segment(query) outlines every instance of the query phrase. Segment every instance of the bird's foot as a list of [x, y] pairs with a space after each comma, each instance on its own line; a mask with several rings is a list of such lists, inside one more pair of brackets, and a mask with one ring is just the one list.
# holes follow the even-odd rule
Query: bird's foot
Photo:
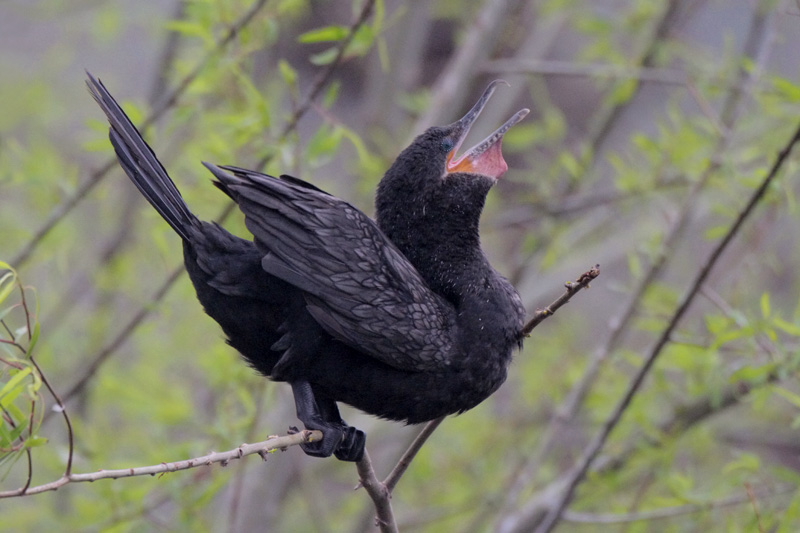
[[366, 439], [365, 433], [352, 426], [343, 426], [344, 433], [342, 440], [334, 452], [334, 455], [340, 460], [344, 461], [357, 462], [363, 457]]
[[[320, 430], [324, 437], [320, 440], [300, 444], [301, 449], [308, 455], [314, 457], [328, 457], [332, 455], [343, 461], [357, 462], [363, 457], [366, 438], [364, 432], [350, 426], [314, 421], [305, 424], [306, 429], [313, 430]], [[296, 427], [289, 429], [296, 431]]]

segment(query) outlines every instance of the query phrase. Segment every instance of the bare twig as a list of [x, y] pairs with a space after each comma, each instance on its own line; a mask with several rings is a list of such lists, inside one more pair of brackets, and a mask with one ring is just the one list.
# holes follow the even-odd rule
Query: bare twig
[[754, 390], [778, 382], [785, 372], [779, 368], [775, 368], [759, 381], [755, 383], [750, 381], [744, 380], [729, 384], [720, 392], [715, 392], [697, 399], [689, 403], [676, 406], [671, 414], [658, 424], [658, 438], [635, 437], [620, 451], [611, 456], [596, 460], [591, 470], [594, 473], [603, 473], [619, 469], [638, 451], [644, 450], [644, 446], [657, 447], [685, 432], [691, 428], [713, 416], [737, 405]]
[[225, 452], [213, 452], [204, 456], [180, 461], [148, 466], [114, 470], [101, 470], [92, 473], [72, 474], [66, 474], [57, 480], [46, 484], [31, 487], [26, 490], [22, 489], [0, 492], [0, 498], [7, 498], [31, 495], [55, 490], [69, 483], [84, 482], [91, 482], [103, 479], [114, 479], [137, 476], [162, 474], [220, 463], [224, 467], [232, 460], [240, 459], [246, 456], [257, 454], [266, 460], [267, 454], [293, 446], [321, 439], [323, 434], [319, 431], [304, 430], [297, 433], [280, 437], [274, 436], [265, 441], [252, 444], [243, 444], [233, 450]]
[[361, 487], [365, 489], [372, 500], [374, 504], [376, 512], [376, 522], [382, 533], [395, 533], [398, 531], [391, 504], [391, 493], [386, 484], [379, 481], [375, 474], [368, 452], [365, 449], [363, 458], [356, 463]]
[[612, 431], [616, 426], [664, 347], [669, 343], [671, 335], [685, 314], [722, 254], [761, 200], [772, 182], [781, 169], [795, 145], [800, 141], [800, 125], [781, 150], [769, 171], [718, 245], [714, 249], [679, 304], [670, 321], [655, 344], [646, 357], [642, 366], [634, 377], [621, 400], [606, 420], [598, 433], [587, 446], [575, 466], [569, 474], [565, 489], [556, 503], [548, 512], [542, 524], [537, 528], [537, 532], [545, 533], [551, 531], [560, 518], [561, 514], [573, 495], [575, 489], [583, 478]]
[[745, 487], [748, 498], [752, 505], [758, 527], [759, 533], [764, 533], [765, 531], [761, 520], [761, 516], [758, 507], [755, 493], [752, 487], [749, 483], [745, 483]]
[[444, 419], [444, 416], [427, 423], [408, 448], [388, 476], [383, 482], [390, 494], [394, 489], [399, 480], [424, 444]]
[[574, 294], [585, 288], [588, 288], [590, 282], [599, 276], [600, 272], [600, 265], [598, 264], [578, 277], [575, 282], [565, 282], [566, 292], [551, 304], [543, 309], [538, 309], [531, 320], [524, 326], [521, 332], [521, 336], [525, 337], [529, 336], [532, 330], [548, 317], [553, 315], [556, 311], [570, 300]]

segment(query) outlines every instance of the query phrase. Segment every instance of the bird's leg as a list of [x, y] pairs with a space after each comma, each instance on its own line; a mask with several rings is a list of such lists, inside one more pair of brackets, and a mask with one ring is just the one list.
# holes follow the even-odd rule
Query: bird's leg
[[340, 422], [331, 423], [323, 419], [317, 404], [311, 385], [306, 381], [293, 381], [291, 384], [295, 401], [298, 419], [302, 421], [307, 430], [319, 430], [324, 434], [321, 441], [305, 443], [300, 445], [304, 452], [308, 455], [316, 457], [328, 457], [335, 452], [344, 439], [344, 431]]
[[365, 433], [354, 427], [350, 426], [342, 419], [336, 402], [326, 396], [316, 395], [316, 402], [322, 417], [326, 422], [339, 425], [344, 433], [343, 438], [341, 442], [334, 452], [334, 454], [339, 460], [357, 462], [363, 457], [366, 438]]

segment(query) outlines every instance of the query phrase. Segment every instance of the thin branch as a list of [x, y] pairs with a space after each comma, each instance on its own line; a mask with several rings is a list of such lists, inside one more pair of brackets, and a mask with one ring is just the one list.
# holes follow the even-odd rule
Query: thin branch
[[391, 494], [400, 479], [421, 448], [428, 439], [446, 417], [441, 417], [427, 423], [408, 448], [390, 473], [383, 482], [390, 494]]
[[[609, 138], [609, 134], [616, 125], [628, 103], [635, 99], [632, 93], [630, 98], [623, 102], [614, 101], [604, 106], [595, 113], [588, 125], [589, 131], [579, 151], [577, 158], [582, 165], [585, 173], [591, 168], [601, 152], [605, 141]], [[650, 34], [645, 41], [645, 46], [634, 52], [634, 64], [641, 69], [648, 69], [652, 67], [660, 50], [660, 45], [671, 28], [679, 10], [679, 2], [667, 2], [661, 13], [657, 17], [649, 30]], [[641, 84], [637, 84], [634, 91], [638, 92], [641, 88]], [[614, 83], [615, 88], [626, 81]], [[571, 183], [576, 183], [581, 180], [577, 179]]]
[[566, 61], [548, 60], [512, 59], [496, 59], [486, 64], [483, 69], [485, 73], [498, 74], [536, 74], [545, 75], [608, 78], [616, 80], [623, 79], [632, 79], [642, 82], [653, 82], [671, 85], [686, 86], [688, 78], [685, 72], [675, 69], [640, 67], [634, 67], [627, 65], [580, 63]]
[[298, 122], [311, 108], [315, 101], [330, 81], [333, 74], [341, 63], [348, 46], [349, 46], [357, 32], [370, 16], [374, 8], [375, 0], [365, 0], [364, 4], [361, 9], [358, 15], [349, 28], [347, 33], [343, 39], [338, 43], [336, 55], [332, 62], [328, 64], [326, 69], [319, 74], [304, 100], [295, 109], [289, 120], [285, 125], [281, 132], [280, 137], [284, 138], [296, 128]]
[[[606, 140], [617, 124], [625, 109], [634, 99], [634, 93], [627, 100], [621, 101], [614, 99], [609, 103], [605, 103], [592, 115], [587, 123], [587, 132], [573, 153], [580, 166], [580, 176], [574, 176], [568, 179], [566, 189], [562, 192], [565, 196], [573, 193], [580, 183], [585, 182], [585, 177], [599, 158]], [[637, 48], [631, 55], [631, 63], [642, 69], [651, 68], [660, 49], [660, 45], [672, 26], [679, 9], [679, 2], [667, 2], [648, 29], [649, 34], [643, 45]], [[610, 94], [623, 83], [627, 83], [627, 80], [612, 82], [611, 87], [605, 94]], [[641, 88], [641, 84], [637, 83], [634, 90], [638, 92]]]
[[588, 513], [565, 510], [563, 517], [564, 521], [586, 524], [614, 524], [667, 519], [690, 514], [698, 513], [714, 509], [745, 504], [759, 498], [786, 494], [796, 490], [796, 486], [787, 486], [776, 489], [766, 488], [755, 490], [747, 486], [746, 493], [734, 495], [715, 501], [699, 504], [690, 504], [638, 512], [617, 514], [603, 513]]
[[32, 353], [29, 357], [29, 359], [36, 369], [43, 383], [57, 404], [58, 408], [62, 415], [66, 424], [68, 440], [68, 455], [65, 470], [65, 476], [69, 476], [71, 472], [74, 454], [74, 434], [72, 424], [64, 403], [51, 385], [39, 366], [34, 359]]
[[284, 436], [274, 436], [265, 441], [252, 444], [243, 444], [235, 449], [225, 452], [213, 452], [204, 456], [180, 461], [148, 466], [114, 470], [100, 470], [96, 472], [64, 475], [59, 479], [49, 483], [29, 488], [0, 492], [0, 498], [8, 498], [32, 495], [55, 490], [69, 483], [84, 482], [91, 482], [103, 479], [114, 479], [148, 475], [152, 476], [220, 463], [224, 467], [232, 460], [239, 459], [247, 456], [256, 454], [266, 460], [268, 454], [278, 450], [284, 450], [288, 447], [322, 439], [322, 432], [304, 430], [297, 433]]
[[761, 520], [761, 516], [757, 505], [756, 496], [752, 487], [749, 483], [745, 483], [745, 487], [748, 498], [752, 505], [758, 527], [759, 533], [764, 533], [765, 531]]
[[721, 392], [713, 392], [706, 396], [701, 397], [689, 403], [674, 407], [671, 415], [667, 416], [658, 426], [658, 438], [638, 437], [632, 438], [628, 444], [619, 452], [611, 456], [596, 460], [591, 470], [594, 473], [604, 473], [620, 469], [635, 453], [642, 450], [644, 446], [655, 447], [661, 446], [669, 439], [673, 439], [700, 423], [725, 410], [736, 406], [754, 390], [778, 382], [785, 373], [785, 368], [776, 367], [758, 382], [743, 380], [727, 385]]
[[112, 340], [95, 354], [81, 376], [68, 390], [63, 396], [64, 403], [68, 402], [75, 396], [82, 391], [91, 379], [110, 356], [114, 354], [123, 343], [154, 309], [154, 304], [162, 300], [177, 280], [185, 271], [183, 264], [173, 270], [146, 305], [142, 306]]
[[391, 504], [391, 493], [385, 483], [380, 482], [376, 476], [369, 455], [365, 449], [362, 459], [357, 462], [356, 465], [359, 476], [360, 486], [364, 488], [372, 500], [374, 504], [376, 512], [376, 524], [380, 529], [382, 533], [397, 533], [398, 530]]
[[590, 282], [599, 276], [600, 272], [600, 265], [598, 264], [583, 274], [574, 282], [565, 282], [566, 292], [552, 303], [543, 309], [539, 309], [535, 312], [533, 317], [523, 328], [521, 332], [521, 337], [526, 337], [530, 335], [531, 331], [545, 319], [554, 314], [557, 310], [568, 302], [574, 294], [585, 288], [588, 288]]
[[670, 340], [671, 335], [693, 302], [695, 297], [724, 252], [764, 196], [771, 183], [782, 168], [793, 148], [800, 140], [800, 125], [781, 150], [769, 171], [725, 235], [712, 252], [681, 301], [669, 323], [639, 369], [621, 400], [604, 423], [597, 435], [591, 441], [569, 475], [565, 489], [554, 506], [550, 508], [543, 522], [536, 531], [542, 533], [550, 532], [560, 518], [561, 514], [571, 499], [577, 486], [586, 474], [589, 468], [638, 391], [656, 360]]

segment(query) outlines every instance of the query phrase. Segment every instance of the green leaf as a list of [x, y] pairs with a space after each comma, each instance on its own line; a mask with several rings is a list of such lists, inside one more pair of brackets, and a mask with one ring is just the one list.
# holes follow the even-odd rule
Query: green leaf
[[733, 372], [729, 378], [730, 383], [744, 382], [753, 383], [763, 383], [774, 370], [775, 366], [774, 364], [766, 364], [768, 365], [756, 366], [745, 366]]
[[683, 499], [688, 499], [688, 494], [694, 486], [692, 478], [679, 472], [672, 472], [667, 479], [667, 485], [674, 495]]
[[581, 165], [578, 161], [574, 155], [566, 151], [562, 151], [559, 155], [558, 159], [561, 166], [573, 177], [577, 177], [581, 174], [582, 170]]
[[729, 228], [727, 225], [718, 225], [705, 231], [704, 235], [707, 240], [716, 240], [724, 236], [728, 232]]
[[800, 395], [778, 386], [773, 387], [774, 392], [788, 401], [796, 407], [800, 409]]
[[728, 474], [737, 471], [743, 470], [749, 472], [754, 472], [758, 471], [760, 464], [759, 456], [749, 453], [742, 453], [737, 459], [727, 464], [723, 469], [723, 473]]
[[283, 79], [287, 86], [294, 88], [297, 86], [297, 78], [298, 78], [296, 70], [285, 60], [281, 59], [278, 63], [279, 71]]
[[793, 336], [797, 336], [800, 337], [800, 325], [795, 324], [784, 320], [779, 317], [775, 317], [772, 321], [772, 325], [776, 328], [782, 330], [783, 332]]
[[27, 356], [30, 358], [37, 343], [39, 337], [40, 331], [40, 324], [37, 319], [33, 323], [33, 329], [30, 341], [29, 341], [27, 349]]
[[327, 109], [333, 106], [338, 98], [339, 93], [341, 86], [341, 82], [338, 80], [334, 80], [328, 87], [323, 97], [322, 102], [322, 106]]
[[335, 46], [320, 53], [311, 55], [308, 60], [313, 64], [319, 66], [323, 66], [332, 63], [338, 54], [338, 50]]
[[32, 371], [31, 367], [26, 367], [15, 374], [11, 378], [0, 390], [0, 406], [4, 407], [8, 407], [16, 398], [23, 389], [22, 382]]
[[213, 38], [208, 28], [197, 21], [185, 20], [173, 20], [166, 23], [164, 27], [168, 30], [179, 33], [186, 36], [197, 37], [207, 42], [213, 42]]
[[797, 102], [800, 101], [800, 85], [797, 84], [789, 80], [782, 78], [776, 77], [772, 80], [775, 87], [781, 94], [783, 98]]
[[315, 133], [309, 141], [306, 148], [306, 152], [312, 166], [318, 166], [323, 164], [328, 161], [336, 151], [342, 138], [342, 132], [337, 128], [332, 130], [329, 126], [323, 124]]
[[311, 30], [302, 34], [297, 38], [298, 42], [305, 44], [324, 42], [337, 42], [344, 38], [348, 33], [348, 30], [345, 26], [334, 25]]
[[35, 436], [32, 436], [25, 440], [25, 446], [29, 448], [38, 447], [47, 444], [48, 440], [47, 438]]
[[769, 293], [762, 293], [760, 300], [760, 304], [762, 316], [766, 319], [770, 317], [770, 300]]
[[7, 272], [0, 280], [0, 304], [11, 294], [15, 287], [15, 275], [11, 272]]

